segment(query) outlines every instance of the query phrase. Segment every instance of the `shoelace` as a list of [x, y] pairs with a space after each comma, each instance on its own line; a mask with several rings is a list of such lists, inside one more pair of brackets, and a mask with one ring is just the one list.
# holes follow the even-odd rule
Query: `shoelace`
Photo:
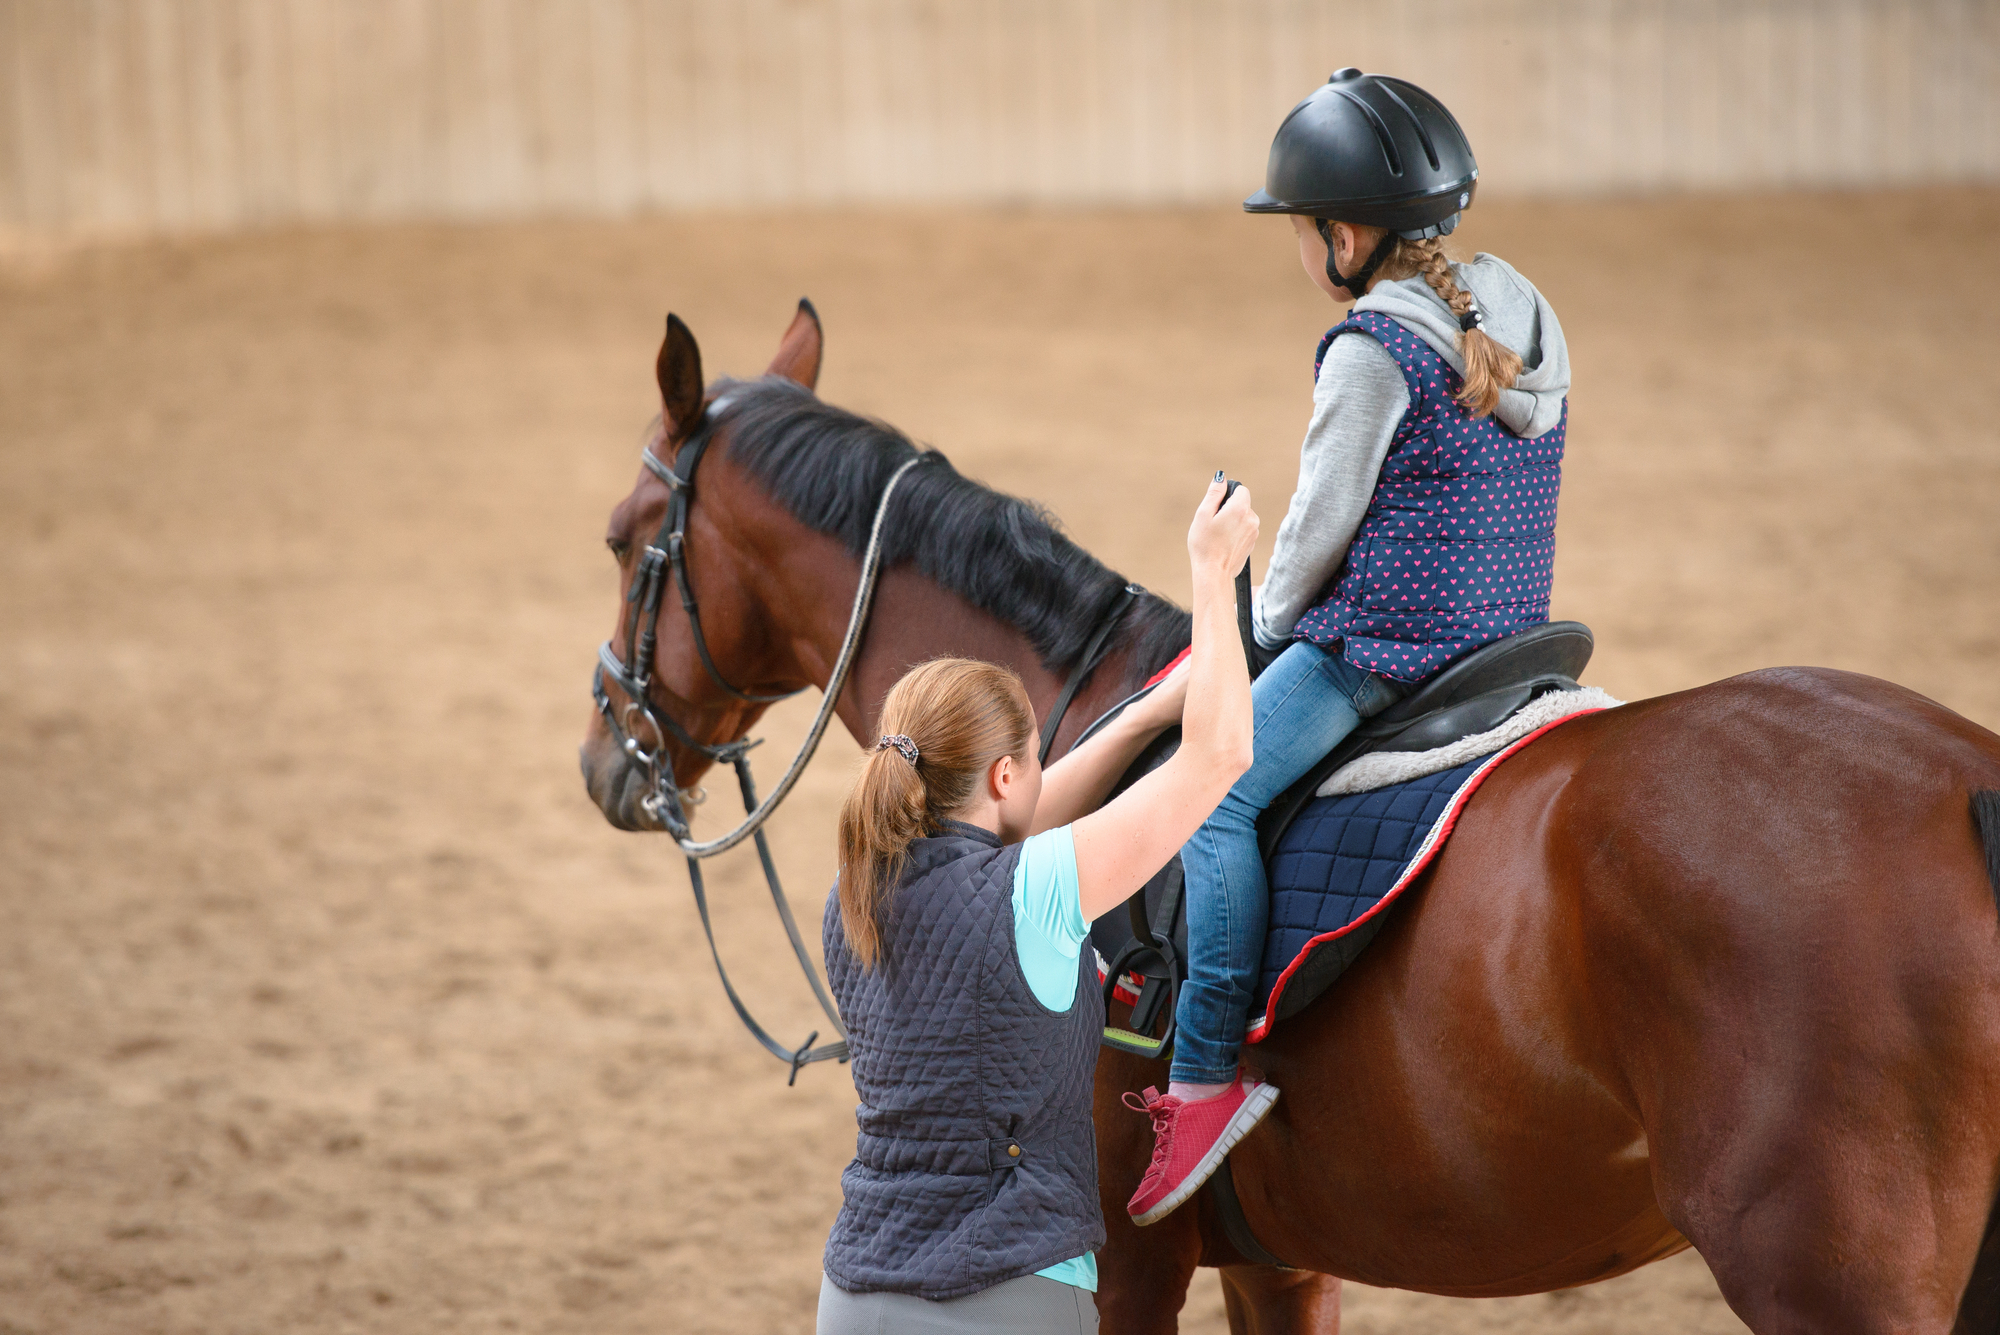
[[1184, 1102], [1155, 1094], [1150, 1098], [1127, 1091], [1121, 1097], [1121, 1101], [1129, 1108], [1146, 1114], [1151, 1118], [1155, 1142], [1148, 1175], [1164, 1169], [1170, 1154], [1175, 1115]]

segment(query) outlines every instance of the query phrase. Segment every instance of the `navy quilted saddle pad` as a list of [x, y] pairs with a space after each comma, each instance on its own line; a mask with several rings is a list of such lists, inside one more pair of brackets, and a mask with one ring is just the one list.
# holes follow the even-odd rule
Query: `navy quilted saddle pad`
[[1456, 768], [1371, 792], [1313, 799], [1300, 812], [1282, 838], [1269, 863], [1270, 913], [1258, 995], [1247, 1038], [1253, 1044], [1267, 1035], [1277, 1021], [1296, 1013], [1340, 976], [1378, 932], [1392, 904], [1438, 852], [1478, 780], [1514, 748], [1481, 757]]

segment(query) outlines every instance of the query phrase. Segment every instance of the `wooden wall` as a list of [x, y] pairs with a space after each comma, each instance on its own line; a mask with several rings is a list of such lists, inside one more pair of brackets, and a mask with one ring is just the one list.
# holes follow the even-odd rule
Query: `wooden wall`
[[1402, 73], [1442, 96], [1472, 135], [1488, 191], [1513, 193], [1885, 183], [2000, 179], [2000, 0], [0, 0], [0, 231], [31, 232], [212, 228], [290, 220], [624, 213], [644, 209], [900, 200], [1137, 203], [1231, 200], [1259, 185], [1268, 138], [1286, 109], [1339, 64]]

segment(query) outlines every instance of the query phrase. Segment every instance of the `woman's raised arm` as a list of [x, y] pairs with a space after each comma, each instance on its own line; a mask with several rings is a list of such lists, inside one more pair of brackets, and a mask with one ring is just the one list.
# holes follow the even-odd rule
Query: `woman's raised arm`
[[1072, 827], [1083, 916], [1090, 921], [1129, 897], [1179, 850], [1251, 765], [1253, 734], [1250, 683], [1234, 611], [1234, 578], [1257, 539], [1259, 522], [1244, 487], [1227, 496], [1220, 472], [1197, 508], [1187, 539], [1193, 575], [1193, 641], [1180, 747], [1174, 756], [1101, 810], [1077, 820]]

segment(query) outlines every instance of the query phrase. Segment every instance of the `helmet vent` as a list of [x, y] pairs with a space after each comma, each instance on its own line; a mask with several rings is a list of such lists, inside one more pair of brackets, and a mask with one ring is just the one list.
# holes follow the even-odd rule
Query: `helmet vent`
[[1403, 175], [1403, 167], [1392, 136], [1387, 126], [1375, 109], [1354, 93], [1344, 88], [1335, 88], [1336, 93], [1351, 102], [1362, 111], [1377, 137], [1392, 175], [1399, 176]]
[[1441, 167], [1439, 156], [1431, 136], [1424, 125], [1423, 121], [1399, 94], [1387, 79], [1378, 80], [1378, 86], [1403, 112], [1416, 131], [1432, 170], [1437, 171]]

